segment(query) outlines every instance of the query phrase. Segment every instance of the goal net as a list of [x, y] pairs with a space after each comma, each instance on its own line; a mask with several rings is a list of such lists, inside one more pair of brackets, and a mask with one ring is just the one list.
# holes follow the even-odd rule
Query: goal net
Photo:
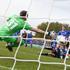
[[[66, 42], [69, 42], [69, 47], [67, 49], [66, 55], [64, 59], [59, 58], [51, 56], [50, 53], [51, 55], [51, 51], [50, 42], [53, 40], [46, 38], [46, 35], [47, 31], [53, 31], [54, 29], [55, 28], [53, 23], [55, 23], [59, 24], [59, 22], [62, 24], [66, 23], [66, 26], [67, 24], [69, 28], [69, 22], [70, 22], [68, 18], [70, 18], [69, 14], [65, 14], [70, 12], [69, 8], [70, 6], [69, 4], [70, 2], [69, 0], [21, 0], [23, 1], [17, 0], [19, 1], [15, 0], [7, 0], [5, 3], [5, 0], [2, 0], [0, 3], [1, 4], [0, 19], [0, 26], [2, 26], [6, 21], [8, 17], [9, 16], [13, 14], [17, 14], [19, 11], [23, 9], [28, 10], [29, 16], [28, 21], [32, 27], [36, 27], [40, 24], [37, 23], [45, 23], [47, 24], [44, 35], [41, 36], [43, 36], [42, 38], [38, 35], [36, 34], [34, 34], [38, 36], [37, 37], [29, 38], [22, 38], [22, 36], [20, 36], [21, 39], [19, 44], [18, 47], [13, 47], [13, 52], [9, 52], [6, 47], [6, 42], [0, 42], [0, 70], [55, 70], [53, 69], [58, 70], [70, 70], [70, 57], [69, 53], [70, 49], [70, 44], [69, 40]], [[33, 44], [28, 44], [26, 48], [25, 45], [20, 46], [22, 45], [21, 44], [24, 39], [26, 40], [31, 39], [33, 42]], [[19, 37], [17, 36], [2, 36], [5, 37]], [[58, 32], [58, 28], [56, 28], [57, 33]], [[26, 25], [22, 28], [24, 29]], [[4, 7], [2, 10], [2, 6]], [[50, 28], [50, 26], [52, 27], [54, 28]], [[66, 7], [65, 5], [66, 3]], [[58, 27], [60, 27], [59, 25]], [[56, 41], [58, 41], [57, 39]]]

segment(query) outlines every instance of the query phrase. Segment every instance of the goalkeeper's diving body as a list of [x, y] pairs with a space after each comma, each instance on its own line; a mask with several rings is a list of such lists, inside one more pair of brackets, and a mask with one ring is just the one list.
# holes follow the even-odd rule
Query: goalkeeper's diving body
[[[8, 19], [6, 23], [0, 28], [0, 41], [4, 41], [8, 43], [9, 42], [16, 43], [17, 45], [18, 39], [17, 38], [11, 37], [4, 37], [7, 36], [11, 36], [16, 32], [21, 30], [22, 29], [30, 30], [33, 31], [41, 33], [44, 33], [44, 31], [42, 30], [31, 27], [26, 21], [28, 17], [27, 11], [23, 10], [24, 11], [21, 11], [19, 16], [15, 15], [14, 15]], [[11, 49], [13, 48], [9, 46], [7, 47], [9, 51], [14, 51]], [[20, 42], [20, 41], [19, 40], [19, 42]]]

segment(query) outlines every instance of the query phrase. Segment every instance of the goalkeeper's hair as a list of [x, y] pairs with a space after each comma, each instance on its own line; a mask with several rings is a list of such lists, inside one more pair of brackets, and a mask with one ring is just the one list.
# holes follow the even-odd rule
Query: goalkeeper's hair
[[23, 10], [20, 12], [20, 16], [26, 16], [27, 15], [27, 11], [26, 10]]
[[28, 16], [27, 11], [26, 10], [22, 10], [20, 13], [20, 15], [22, 19], [27, 20]]

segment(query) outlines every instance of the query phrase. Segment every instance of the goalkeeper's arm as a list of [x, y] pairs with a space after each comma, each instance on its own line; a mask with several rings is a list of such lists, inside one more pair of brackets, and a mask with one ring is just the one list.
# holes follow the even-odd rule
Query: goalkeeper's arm
[[50, 35], [52, 33], [50, 32], [46, 32], [40, 29], [36, 28], [31, 28], [31, 32], [32, 31], [40, 33], [47, 33], [45, 34]]

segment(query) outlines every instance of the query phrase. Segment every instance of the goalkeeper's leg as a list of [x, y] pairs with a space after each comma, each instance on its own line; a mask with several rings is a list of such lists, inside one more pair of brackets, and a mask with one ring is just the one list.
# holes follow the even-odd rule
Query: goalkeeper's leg
[[7, 42], [6, 48], [8, 48], [8, 50], [12, 52], [13, 50], [12, 46], [16, 43], [16, 38], [4, 38], [4, 41]]
[[[7, 37], [0, 37], [0, 41], [4, 41], [8, 43], [9, 43], [9, 44], [7, 48], [8, 48], [9, 52], [10, 51], [14, 50], [12, 49], [12, 45], [10, 43], [13, 43], [17, 45], [17, 47], [21, 39], [20, 37], [16, 38], [12, 37], [11, 38]], [[0, 32], [0, 36], [9, 36], [9, 34], [2, 32]], [[20, 44], [25, 44], [23, 42]]]
[[[21, 39], [19, 38], [7, 38], [3, 40], [7, 42], [7, 46], [5, 47], [7, 47], [9, 51], [13, 51], [13, 47], [18, 47], [19, 44]], [[24, 41], [23, 39], [20, 45], [24, 45], [25, 42]]]
[[[1, 35], [0, 40], [0, 41], [4, 41], [8, 43], [10, 42], [15, 43], [16, 43], [17, 39], [13, 37], [9, 38], [10, 37], [6, 37], [4, 36], [9, 36], [11, 35], [3, 31], [0, 31], [0, 37]], [[10, 44], [9, 44], [7, 48], [10, 50], [8, 51], [12, 51], [12, 48]]]

